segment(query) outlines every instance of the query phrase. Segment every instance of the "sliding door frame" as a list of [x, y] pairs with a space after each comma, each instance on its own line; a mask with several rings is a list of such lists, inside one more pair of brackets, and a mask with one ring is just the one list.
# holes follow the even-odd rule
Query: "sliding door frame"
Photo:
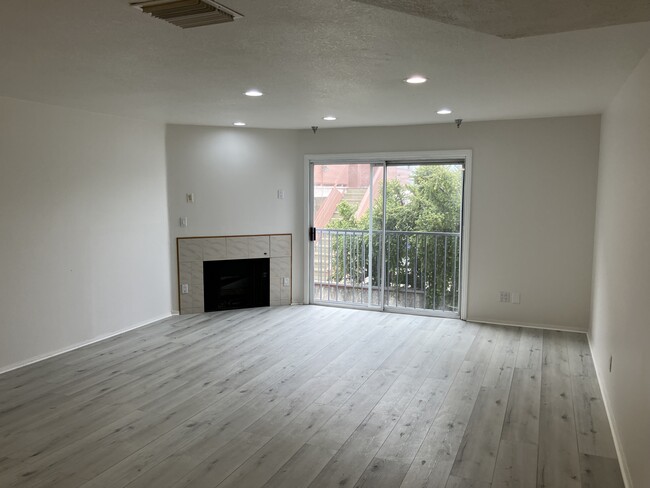
[[[313, 174], [312, 167], [317, 164], [381, 163], [384, 168], [384, 179], [387, 165], [429, 163], [447, 160], [463, 161], [464, 165], [463, 199], [461, 217], [461, 266], [460, 319], [467, 320], [467, 304], [469, 277], [469, 252], [471, 193], [472, 150], [459, 150], [433, 151], [393, 152], [337, 154], [310, 154], [304, 156], [304, 222], [303, 235], [304, 243], [303, 250], [304, 254], [303, 263], [303, 289], [304, 303], [314, 303], [313, 288], [313, 275], [312, 256], [314, 243], [308, 239], [308, 230], [313, 224], [314, 219], [313, 210]], [[383, 292], [381, 303], [383, 310], [391, 312], [398, 311], [390, 308], [383, 307]], [[431, 312], [426, 315], [443, 316], [447, 314]], [[357, 307], [372, 310], [376, 307]], [[406, 313], [418, 313], [409, 309]], [[332, 304], [339, 306], [349, 306], [341, 304]]]

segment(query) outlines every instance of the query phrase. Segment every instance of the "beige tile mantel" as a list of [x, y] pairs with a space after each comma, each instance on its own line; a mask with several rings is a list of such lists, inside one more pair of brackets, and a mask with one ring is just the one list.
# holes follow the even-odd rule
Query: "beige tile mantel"
[[[211, 261], [241, 259], [270, 258], [270, 306], [289, 305], [291, 301], [292, 277], [291, 259], [292, 255], [292, 234], [265, 234], [258, 235], [203, 237], [189, 237], [177, 238], [178, 278], [179, 301], [181, 314], [200, 313], [204, 311], [203, 261]], [[188, 293], [182, 293], [183, 285], [188, 285]], [[288, 284], [283, 282], [283, 278], [288, 278]]]

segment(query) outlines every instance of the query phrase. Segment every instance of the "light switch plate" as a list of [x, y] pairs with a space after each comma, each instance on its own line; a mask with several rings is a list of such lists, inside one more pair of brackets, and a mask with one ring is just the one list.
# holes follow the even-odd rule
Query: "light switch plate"
[[181, 293], [184, 294], [189, 294], [189, 284], [185, 283], [184, 283], [182, 284], [181, 285]]
[[290, 279], [287, 277], [283, 277], [282, 279], [282, 283], [284, 287], [286, 287], [290, 286]]

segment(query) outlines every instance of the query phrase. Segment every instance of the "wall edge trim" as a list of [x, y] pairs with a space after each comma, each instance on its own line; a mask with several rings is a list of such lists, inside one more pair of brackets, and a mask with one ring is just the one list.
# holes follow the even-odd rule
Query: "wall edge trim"
[[117, 336], [171, 317], [174, 313], [157, 316], [131, 325], [118, 331], [105, 334], [96, 337], [64, 348], [53, 351], [5, 366], [0, 366], [0, 376], [11, 371], [52, 358], [77, 349]]
[[506, 321], [497, 321], [489, 319], [473, 318], [469, 317], [465, 320], [468, 322], [480, 323], [492, 325], [497, 325], [528, 328], [566, 332], [587, 334], [587, 330], [581, 328], [547, 324], [530, 323]]
[[597, 363], [592, 342], [591, 334], [587, 331], [587, 337], [590, 350], [598, 383], [601, 393], [614, 443], [623, 480], [626, 488], [634, 488], [634, 486], [629, 469], [629, 467], [625, 453], [623, 449], [619, 431], [614, 417], [612, 413], [611, 405], [608, 393], [603, 387], [603, 383], [601, 380], [601, 375], [597, 366]]

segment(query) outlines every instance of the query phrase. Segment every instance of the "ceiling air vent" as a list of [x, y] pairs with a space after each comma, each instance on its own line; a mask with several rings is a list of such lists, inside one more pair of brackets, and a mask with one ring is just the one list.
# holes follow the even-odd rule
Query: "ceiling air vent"
[[131, 5], [155, 17], [166, 21], [182, 28], [188, 28], [230, 22], [237, 18], [243, 17], [242, 15], [222, 5], [211, 0], [146, 0], [144, 1], [132, 1]]

